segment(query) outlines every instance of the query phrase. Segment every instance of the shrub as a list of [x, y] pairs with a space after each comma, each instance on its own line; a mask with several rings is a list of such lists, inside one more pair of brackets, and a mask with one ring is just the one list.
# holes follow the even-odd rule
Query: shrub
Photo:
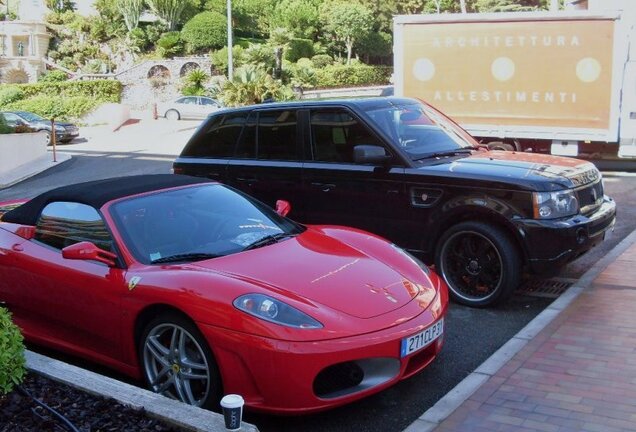
[[226, 17], [218, 12], [206, 11], [196, 15], [185, 24], [181, 32], [181, 37], [186, 43], [189, 52], [193, 52], [223, 47], [226, 43], [226, 30], [227, 24]]
[[311, 60], [315, 68], [320, 69], [333, 64], [334, 62], [333, 58], [330, 55], [326, 54], [317, 54], [311, 58]]
[[0, 395], [9, 393], [15, 385], [21, 384], [25, 371], [25, 364], [23, 338], [18, 328], [13, 323], [9, 312], [4, 308], [0, 308]]
[[189, 96], [194, 96], [198, 95], [201, 96], [206, 94], [205, 85], [209, 78], [209, 76], [203, 71], [199, 69], [195, 69], [190, 72], [184, 77], [183, 82], [182, 94]]
[[38, 82], [43, 83], [62, 82], [68, 80], [67, 73], [60, 70], [53, 70], [44, 74], [39, 77]]
[[217, 97], [225, 106], [240, 106], [261, 103], [265, 100], [271, 98], [278, 101], [293, 99], [295, 96], [290, 87], [282, 85], [281, 81], [275, 80], [261, 69], [250, 66], [245, 66], [237, 69], [233, 81], [226, 81], [221, 85], [214, 89]]
[[157, 44], [157, 53], [162, 57], [168, 57], [180, 54], [183, 50], [183, 43], [180, 32], [173, 31], [165, 33], [158, 39]]
[[305, 57], [310, 58], [315, 54], [314, 50], [313, 41], [309, 39], [304, 39], [296, 38], [291, 40], [289, 47], [285, 51], [285, 58], [291, 62], [295, 62], [299, 59]]
[[91, 81], [72, 81], [49, 83], [45, 83], [21, 84], [16, 86], [24, 93], [24, 98], [28, 98], [36, 96], [67, 97], [86, 96], [100, 102], [110, 102], [119, 103], [121, 98], [122, 84], [116, 80], [95, 80]]
[[8, 105], [6, 109], [13, 110], [19, 110], [30, 111], [48, 119], [53, 118], [64, 120], [80, 118], [94, 109], [101, 103], [91, 97], [83, 96], [70, 97], [40, 96], [34, 97], [18, 101]]
[[0, 108], [10, 103], [24, 98], [24, 92], [19, 88], [15, 86], [3, 86], [0, 90]]
[[316, 81], [316, 87], [360, 86], [365, 85], [379, 85], [388, 83], [392, 71], [392, 67], [380, 66], [370, 66], [362, 64], [356, 64], [352, 65], [332, 65], [315, 71]]

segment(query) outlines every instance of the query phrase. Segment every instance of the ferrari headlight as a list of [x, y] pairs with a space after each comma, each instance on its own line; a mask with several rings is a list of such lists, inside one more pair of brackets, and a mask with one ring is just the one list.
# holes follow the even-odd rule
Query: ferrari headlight
[[570, 216], [577, 214], [579, 210], [579, 203], [573, 190], [567, 189], [566, 190], [551, 192], [533, 192], [533, 210], [535, 219], [552, 219]]
[[425, 264], [419, 259], [407, 251], [400, 247], [394, 244], [390, 245], [397, 251], [407, 258], [412, 261], [416, 264], [422, 269], [424, 273], [429, 274], [430, 270], [426, 264]]
[[303, 312], [278, 300], [263, 294], [246, 294], [235, 299], [233, 303], [235, 307], [242, 311], [261, 319], [278, 324], [290, 327], [305, 329], [312, 329], [323, 328], [322, 324]]

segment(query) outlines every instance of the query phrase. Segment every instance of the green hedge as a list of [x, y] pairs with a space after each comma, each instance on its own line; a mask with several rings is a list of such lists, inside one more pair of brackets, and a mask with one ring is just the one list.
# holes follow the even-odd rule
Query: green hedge
[[322, 69], [316, 69], [315, 74], [316, 86], [321, 88], [351, 86], [378, 85], [387, 84], [393, 70], [392, 67], [384, 66], [354, 65], [329, 65]]
[[13, 323], [9, 312], [4, 308], [0, 307], [0, 396], [8, 393], [12, 390], [14, 386], [21, 383], [25, 372], [25, 363], [23, 339], [19, 329]]
[[53, 118], [61, 120], [65, 120], [78, 119], [91, 111], [102, 103], [90, 97], [84, 96], [69, 97], [37, 96], [10, 103], [3, 108], [9, 110], [20, 110], [32, 112], [48, 119]]
[[185, 24], [181, 32], [181, 38], [186, 42], [189, 52], [195, 52], [203, 50], [216, 49], [223, 47], [226, 43], [227, 37], [226, 35], [227, 23], [226, 16], [217, 12], [206, 11], [196, 15]]
[[110, 102], [119, 103], [121, 99], [122, 83], [116, 80], [95, 80], [93, 81], [77, 81], [55, 82], [49, 83], [43, 82], [28, 84], [13, 84], [0, 87], [10, 88], [12, 87], [19, 88], [23, 94], [23, 99], [39, 96], [66, 97], [66, 98], [79, 97], [86, 97], [91, 98], [99, 102]]

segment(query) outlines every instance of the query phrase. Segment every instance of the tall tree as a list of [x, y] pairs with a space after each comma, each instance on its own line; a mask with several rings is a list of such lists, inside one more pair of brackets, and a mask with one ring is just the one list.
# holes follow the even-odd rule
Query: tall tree
[[143, 8], [144, 0], [116, 0], [116, 4], [119, 11], [122, 15], [124, 19], [125, 24], [129, 32], [132, 32], [138, 25], [139, 21]]
[[307, 38], [314, 38], [316, 35], [320, 26], [320, 19], [318, 9], [318, 1], [314, 0], [280, 0], [276, 5], [270, 18], [270, 24], [272, 28], [285, 28], [293, 32], [296, 37]]
[[288, 30], [284, 28], [276, 28], [271, 31], [270, 36], [269, 42], [274, 48], [276, 62], [275, 67], [275, 78], [280, 78], [282, 73], [282, 62], [284, 51], [284, 49], [288, 47], [290, 42], [293, 38], [293, 34]]
[[170, 30], [174, 30], [179, 23], [183, 12], [188, 3], [183, 0], [146, 0], [153, 12], [160, 18], [166, 22]]
[[321, 14], [325, 22], [325, 28], [336, 36], [336, 38], [345, 44], [347, 52], [347, 63], [350, 64], [352, 55], [353, 47], [357, 40], [372, 29], [374, 19], [370, 10], [366, 7], [357, 3], [333, 2], [324, 4], [321, 10]]

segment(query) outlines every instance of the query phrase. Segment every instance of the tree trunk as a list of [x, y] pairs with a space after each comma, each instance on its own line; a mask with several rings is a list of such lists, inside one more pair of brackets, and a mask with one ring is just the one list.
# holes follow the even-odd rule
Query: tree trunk
[[347, 64], [348, 66], [351, 62], [352, 52], [353, 44], [353, 40], [347, 40], [346, 44], [347, 52]]
[[280, 78], [282, 75], [282, 62], [283, 48], [281, 47], [276, 47], [275, 50], [275, 78]]
[[468, 13], [467, 12], [466, 5], [466, 0], [460, 0], [461, 13], [464, 14]]

